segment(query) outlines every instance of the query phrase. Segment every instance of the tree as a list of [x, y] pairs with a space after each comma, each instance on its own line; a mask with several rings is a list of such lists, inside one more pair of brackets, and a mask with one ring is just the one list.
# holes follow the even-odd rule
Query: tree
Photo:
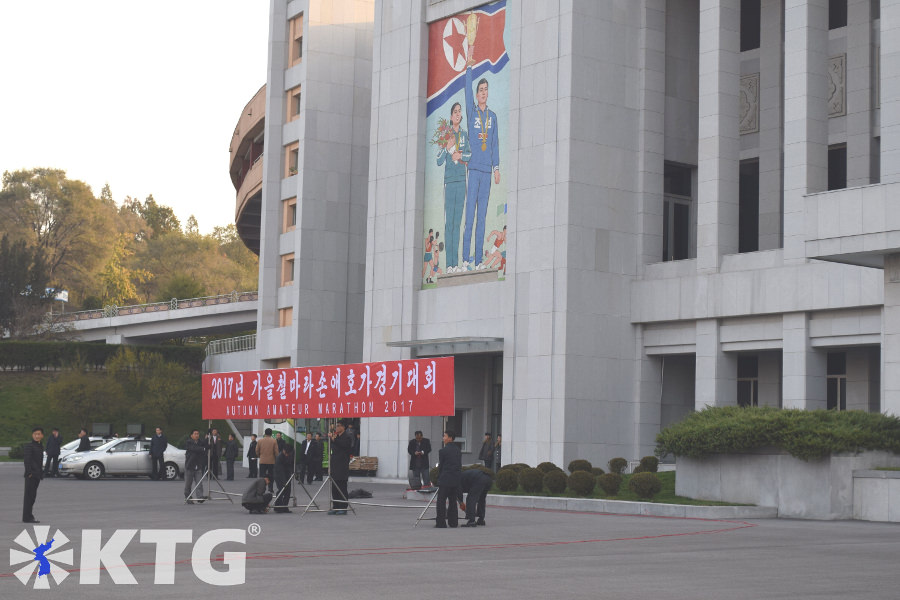
[[0, 241], [0, 335], [4, 332], [13, 338], [25, 337], [34, 333], [48, 307], [52, 297], [45, 292], [48, 278], [46, 266], [41, 252], [36, 248], [27, 246], [25, 240], [11, 241], [5, 233]]
[[132, 413], [146, 419], [161, 420], [163, 424], [168, 425], [174, 422], [176, 415], [182, 412], [197, 411], [199, 407], [200, 389], [200, 381], [198, 376], [192, 373], [183, 365], [165, 360], [159, 353], [136, 350], [124, 346], [117, 354], [108, 360], [106, 365], [108, 377], [120, 388], [129, 400]]
[[167, 301], [173, 298], [180, 299], [199, 298], [207, 295], [206, 290], [202, 284], [194, 278], [183, 272], [178, 272], [173, 276], [157, 295], [157, 301]]
[[79, 360], [58, 377], [48, 388], [52, 410], [68, 419], [73, 423], [86, 428], [91, 422], [104, 421], [114, 421], [123, 410], [120, 399], [124, 397], [122, 389], [116, 382], [89, 371], [84, 361]]
[[136, 301], [138, 297], [136, 283], [144, 283], [152, 279], [153, 274], [143, 269], [137, 268], [130, 268], [125, 265], [125, 259], [135, 253], [128, 248], [128, 236], [120, 235], [114, 243], [112, 255], [100, 274], [101, 283], [103, 287], [101, 297], [104, 303], [120, 305]]
[[180, 222], [171, 207], [158, 204], [151, 194], [142, 203], [128, 196], [123, 204], [123, 208], [141, 217], [147, 226], [147, 230], [140, 232], [140, 240], [181, 231]]

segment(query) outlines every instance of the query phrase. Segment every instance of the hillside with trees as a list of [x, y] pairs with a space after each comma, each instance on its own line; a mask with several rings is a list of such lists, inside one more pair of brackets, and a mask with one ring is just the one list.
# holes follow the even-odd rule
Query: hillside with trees
[[258, 257], [243, 245], [233, 224], [215, 228], [211, 234], [200, 234], [193, 215], [182, 225], [171, 207], [157, 202], [151, 195], [142, 201], [128, 196], [118, 203], [107, 184], [96, 197], [86, 183], [69, 179], [61, 169], [42, 168], [3, 173], [0, 193], [0, 328], [16, 339], [34, 332], [33, 326], [50, 307], [55, 291], [68, 291], [67, 312], [113, 305], [124, 305], [212, 295], [257, 289]]

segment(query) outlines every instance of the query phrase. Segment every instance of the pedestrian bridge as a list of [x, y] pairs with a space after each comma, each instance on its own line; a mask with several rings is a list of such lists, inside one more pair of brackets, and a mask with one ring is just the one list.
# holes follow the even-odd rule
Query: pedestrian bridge
[[107, 306], [102, 309], [82, 311], [54, 316], [55, 323], [70, 331], [75, 339], [82, 341], [103, 341], [107, 343], [154, 344], [167, 339], [237, 332], [256, 329], [257, 320], [258, 292], [236, 292], [214, 296], [128, 306]]

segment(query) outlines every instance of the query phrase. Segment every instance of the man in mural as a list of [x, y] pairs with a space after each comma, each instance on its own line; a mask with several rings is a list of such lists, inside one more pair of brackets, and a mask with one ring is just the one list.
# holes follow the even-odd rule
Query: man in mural
[[459, 233], [466, 196], [466, 164], [472, 155], [467, 132], [461, 129], [462, 109], [460, 103], [456, 102], [451, 107], [450, 129], [446, 136], [446, 145], [441, 147], [437, 156], [437, 166], [444, 165], [444, 203], [446, 246], [446, 260], [447, 273], [454, 273], [460, 270], [459, 265]]
[[[466, 197], [465, 226], [463, 242], [463, 267], [467, 269], [474, 264], [474, 269], [482, 269], [483, 249], [485, 234], [485, 225], [492, 178], [495, 184], [500, 184], [499, 153], [499, 126], [496, 114], [487, 107], [489, 85], [486, 78], [481, 78], [476, 85], [474, 98], [472, 83], [473, 43], [469, 49], [469, 63], [466, 68], [465, 83], [467, 126], [471, 147], [471, 157], [468, 163], [468, 180]], [[473, 220], [475, 224], [474, 252], [471, 251]]]

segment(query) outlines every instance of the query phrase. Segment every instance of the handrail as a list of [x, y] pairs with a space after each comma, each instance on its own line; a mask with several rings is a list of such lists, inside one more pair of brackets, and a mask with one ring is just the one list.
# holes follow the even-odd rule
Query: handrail
[[78, 321], [111, 317], [181, 309], [258, 300], [258, 291], [241, 292], [233, 291], [231, 293], [212, 296], [184, 299], [178, 299], [174, 298], [168, 301], [125, 306], [108, 305], [100, 309], [86, 310], [54, 315], [56, 321]]
[[252, 350], [256, 349], [256, 333], [236, 337], [210, 341], [206, 347], [206, 356]]

